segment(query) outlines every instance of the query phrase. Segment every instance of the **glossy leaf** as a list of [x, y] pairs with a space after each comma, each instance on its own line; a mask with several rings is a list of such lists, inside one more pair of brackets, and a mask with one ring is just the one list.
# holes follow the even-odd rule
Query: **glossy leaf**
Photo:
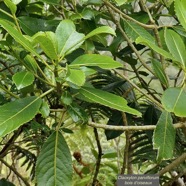
[[27, 35], [32, 36], [38, 32], [41, 31], [55, 31], [55, 29], [59, 23], [61, 21], [57, 20], [51, 20], [41, 19], [33, 17], [25, 16], [20, 16], [22, 17], [18, 17], [18, 20], [20, 25], [22, 29]]
[[139, 44], [139, 43], [147, 46], [151, 48], [151, 49], [165, 57], [165, 58], [172, 59], [174, 60], [173, 56], [171, 54], [159, 47], [155, 44], [149, 40], [147, 39], [141, 38], [143, 37], [139, 37], [136, 39], [136, 43]]
[[98, 103], [102, 105], [107, 106], [114, 109], [128, 113], [139, 116], [141, 116], [141, 113], [138, 111], [129, 107], [127, 104], [127, 101], [123, 98], [119, 96], [112, 94], [108, 92], [97, 89], [85, 87], [81, 88], [79, 91], [80, 95], [81, 94], [92, 101], [96, 103]]
[[30, 42], [17, 30], [10, 24], [4, 20], [0, 20], [0, 24], [14, 39], [26, 49], [33, 54], [40, 58], [41, 58], [32, 46]]
[[83, 34], [76, 32], [75, 26], [73, 22], [70, 20], [63, 20], [58, 26], [56, 30], [56, 35], [58, 42], [58, 53], [60, 56], [64, 56], [70, 53], [81, 46], [81, 45], [84, 41], [84, 34]]
[[178, 63], [182, 66], [181, 67], [185, 69], [186, 63], [186, 50], [185, 45], [182, 39], [177, 33], [172, 30], [169, 29], [165, 29], [165, 38], [166, 44], [170, 52], [173, 56], [175, 60], [175, 61], [180, 62]]
[[181, 24], [184, 28], [186, 31], [186, 1], [184, 0], [176, 0], [174, 1], [175, 5], [175, 11], [178, 18]]
[[157, 59], [152, 59], [151, 63], [152, 62], [153, 69], [155, 74], [162, 84], [166, 87], [170, 86], [169, 85], [169, 83], [167, 79], [166, 75], [162, 66], [161, 62], [156, 60]]
[[56, 35], [52, 32], [40, 32], [38, 33], [33, 37], [36, 42], [38, 42], [45, 53], [50, 59], [55, 60], [58, 58], [57, 51], [58, 51], [57, 46], [58, 48], [57, 44], [57, 40]]
[[69, 76], [68, 74], [66, 78], [65, 77], [66, 81], [67, 81], [72, 83], [78, 86], [83, 86], [85, 82], [85, 73], [81, 70], [77, 69], [73, 69], [69, 68], [68, 71]]
[[65, 91], [64, 91], [61, 97], [61, 101], [66, 105], [70, 105], [71, 104], [73, 100], [72, 96], [69, 92]]
[[85, 123], [86, 122], [88, 117], [87, 116], [86, 112], [78, 105], [75, 103], [71, 103], [73, 104], [68, 105], [67, 110], [68, 113], [71, 117], [74, 122], [81, 122]]
[[124, 28], [128, 36], [134, 41], [139, 37], [141, 37], [147, 40], [149, 40], [153, 43], [155, 43], [155, 39], [154, 38], [147, 30], [133, 22], [129, 21], [126, 21], [125, 19], [124, 24]]
[[1, 114], [0, 121], [0, 137], [2, 137], [7, 134], [15, 130], [22, 125], [27, 122], [31, 120], [39, 111], [39, 110], [41, 103], [41, 99], [37, 97], [33, 96], [29, 97], [28, 97], [14, 101], [13, 101], [2, 106], [0, 106], [0, 116]]
[[111, 27], [107, 26], [104, 26], [97, 28], [92, 31], [83, 38], [86, 39], [87, 39], [91, 37], [99, 34], [104, 34], [102, 33], [106, 34], [110, 34], [116, 36], [115, 32]]
[[49, 116], [50, 112], [50, 108], [47, 102], [45, 101], [43, 101], [41, 105], [40, 110], [39, 110], [42, 115], [43, 118], [47, 118]]
[[64, 138], [60, 132], [56, 131], [50, 136], [44, 144], [38, 158], [36, 166], [36, 177], [37, 185], [40, 186], [46, 185], [49, 186], [59, 186], [63, 185], [64, 186], [68, 186], [72, 185], [72, 172], [73, 174], [72, 163], [71, 154], [67, 144]]
[[10, 10], [12, 14], [15, 14], [17, 10], [17, 7], [16, 6], [12, 1], [8, 0], [4, 0], [4, 2], [6, 5]]
[[181, 117], [186, 117], [186, 92], [184, 88], [168, 88], [164, 93], [162, 97], [162, 104], [167, 111], [170, 112], [174, 112], [175, 115]]
[[34, 59], [35, 58], [30, 55], [26, 55], [25, 59], [24, 57], [24, 63], [23, 61], [24, 65], [28, 68], [26, 69], [30, 69], [28, 70], [31, 71], [35, 73], [37, 72], [37, 66], [38, 68], [36, 60]]
[[34, 76], [31, 72], [25, 71], [21, 72], [19, 72], [13, 75], [12, 80], [13, 78], [14, 83], [15, 83], [18, 90], [19, 90], [26, 87], [30, 85], [34, 82]]
[[163, 111], [158, 121], [155, 131], [154, 130], [153, 141], [154, 149], [158, 149], [158, 153], [157, 157], [158, 161], [164, 160], [167, 159], [171, 159], [173, 156], [174, 147], [175, 143], [175, 136], [176, 132], [173, 126], [173, 123], [171, 115], [169, 112]]
[[82, 55], [74, 60], [69, 66], [72, 67], [90, 66], [97, 66], [104, 69], [111, 69], [115, 68], [122, 67], [122, 64], [114, 60], [110, 57], [109, 56], [105, 56], [97, 54], [84, 54], [86, 55]]

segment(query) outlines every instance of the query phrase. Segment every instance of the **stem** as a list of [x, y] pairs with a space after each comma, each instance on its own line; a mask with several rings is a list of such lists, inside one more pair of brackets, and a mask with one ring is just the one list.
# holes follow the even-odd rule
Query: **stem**
[[116, 20], [114, 16], [114, 15], [109, 7], [107, 7], [109, 12], [110, 13], [112, 17], [114, 22], [120, 31], [123, 37], [128, 43], [128, 44], [134, 52], [141, 63], [146, 69], [154, 75], [155, 75], [153, 71], [149, 67], [146, 63], [141, 56], [138, 51], [133, 44], [130, 39], [126, 34], [120, 24], [119, 21]]
[[[93, 122], [89, 122], [88, 125], [92, 127], [105, 129], [108, 130], [123, 131], [140, 131], [140, 130], [144, 131], [148, 130], [152, 130], [156, 129], [156, 125], [152, 125], [138, 126], [117, 126], [113, 125], [99, 124]], [[174, 124], [173, 125], [173, 126], [175, 129], [180, 128], [186, 128], [186, 123], [180, 123], [182, 122]]]
[[26, 179], [18, 172], [17, 171], [14, 167], [9, 164], [1, 158], [0, 157], [0, 161], [6, 166], [13, 172], [14, 172], [15, 175], [21, 179], [26, 186], [30, 186], [30, 185]]
[[20, 97], [15, 94], [11, 92], [2, 85], [0, 83], [0, 89], [1, 89], [7, 93], [8, 94], [17, 99], [20, 99], [18, 98]]
[[102, 151], [101, 143], [100, 142], [98, 133], [97, 128], [94, 128], [94, 133], [98, 149], [98, 157], [96, 163], [96, 167], [93, 179], [92, 186], [96, 186], [97, 184], [97, 178], [99, 171], [101, 163]]
[[159, 173], [159, 176], [161, 176], [167, 172], [168, 172], [180, 165], [180, 164], [186, 160], [186, 153], [183, 153], [183, 154], [171, 163], [166, 166], [165, 168], [160, 171], [159, 171], [158, 175]]
[[140, 22], [136, 20], [125, 14], [117, 8], [111, 4], [111, 3], [106, 0], [103, 0], [103, 1], [107, 7], [111, 8], [114, 12], [116, 12], [122, 16], [124, 18], [128, 20], [132, 21], [137, 24], [147, 29], [154, 29], [154, 25], [147, 25]]

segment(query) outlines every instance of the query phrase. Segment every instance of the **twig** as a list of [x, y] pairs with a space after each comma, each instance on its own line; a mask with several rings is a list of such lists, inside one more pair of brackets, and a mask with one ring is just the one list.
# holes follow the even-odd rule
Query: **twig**
[[124, 18], [128, 20], [132, 21], [137, 24], [147, 29], [154, 29], [154, 25], [147, 25], [140, 22], [136, 20], [125, 14], [117, 8], [111, 4], [111, 3], [106, 0], [104, 0], [105, 5], [112, 9], [113, 11], [118, 13], [119, 14]]
[[117, 71], [115, 71], [115, 72], [127, 81], [135, 88], [147, 98], [155, 104], [160, 108], [163, 109], [163, 107], [160, 103], [150, 96], [144, 92], [142, 92], [144, 91], [140, 89], [136, 84], [132, 82], [129, 78], [122, 74]]
[[[156, 127], [156, 125], [152, 125], [138, 126], [117, 126], [113, 125], [99, 124], [93, 122], [89, 122], [88, 125], [92, 127], [105, 129], [108, 130], [123, 131], [136, 131], [143, 130], [141, 131], [150, 130], [154, 130]], [[186, 127], [186, 123], [175, 123], [177, 124], [173, 124], [173, 126], [175, 129], [180, 128], [184, 128]]]
[[1, 158], [0, 157], [0, 161], [12, 171], [14, 172], [14, 174], [20, 178], [26, 186], [30, 186], [30, 185], [26, 179], [18, 172], [17, 171], [14, 167], [9, 164]]
[[98, 149], [98, 157], [97, 158], [95, 171], [93, 179], [92, 186], [96, 186], [97, 182], [97, 177], [99, 172], [101, 161], [102, 154], [102, 150], [101, 143], [100, 142], [98, 133], [97, 128], [94, 128], [94, 133]]
[[171, 163], [166, 166], [165, 168], [160, 171], [159, 171], [158, 175], [161, 176], [166, 173], [170, 171], [179, 165], [184, 161], [186, 160], [186, 153], [183, 153], [183, 154]]

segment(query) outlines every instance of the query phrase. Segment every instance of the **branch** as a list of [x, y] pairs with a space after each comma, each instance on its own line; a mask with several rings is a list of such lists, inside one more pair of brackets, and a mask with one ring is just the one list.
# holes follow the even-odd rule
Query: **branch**
[[166, 166], [165, 168], [160, 171], [159, 171], [158, 175], [161, 176], [167, 172], [171, 171], [173, 169], [179, 165], [184, 161], [186, 160], [186, 153], [183, 153], [183, 154], [171, 163]]
[[97, 185], [97, 177], [99, 172], [101, 161], [102, 153], [102, 149], [99, 138], [97, 128], [94, 128], [94, 133], [97, 144], [98, 150], [98, 155], [96, 165], [95, 173], [94, 174], [92, 186], [93, 186]]
[[125, 14], [117, 8], [111, 4], [111, 3], [106, 0], [104, 0], [104, 3], [115, 12], [116, 12], [122, 16], [124, 18], [128, 20], [132, 21], [137, 24], [147, 29], [154, 29], [154, 25], [147, 25], [140, 22], [136, 20]]
[[[143, 130], [141, 131], [150, 130], [154, 130], [156, 127], [156, 125], [152, 125], [138, 126], [117, 126], [113, 125], [99, 124], [93, 122], [89, 122], [88, 125], [92, 127], [105, 129], [108, 130], [123, 131], [136, 131]], [[173, 126], [175, 129], [180, 128], [186, 128], [186, 123], [175, 123], [177, 124], [173, 124]]]
[[0, 161], [12, 171], [14, 172], [14, 174], [20, 178], [26, 186], [30, 186], [30, 185], [26, 179], [18, 172], [17, 171], [14, 167], [9, 164], [1, 158], [0, 157]]

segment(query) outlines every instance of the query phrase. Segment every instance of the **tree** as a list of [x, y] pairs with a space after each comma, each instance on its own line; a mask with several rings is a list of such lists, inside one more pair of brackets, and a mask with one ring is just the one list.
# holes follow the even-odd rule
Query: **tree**
[[[2, 164], [2, 170], [8, 168], [11, 174], [7, 180], [3, 179], [0, 182], [5, 185], [17, 184], [22, 185], [54, 186], [87, 185], [115, 185], [118, 174], [135, 174], [139, 172], [143, 174], [151, 173], [160, 175], [160, 181], [161, 185], [179, 184], [185, 180], [180, 179], [185, 176], [185, 122], [186, 111], [185, 72], [186, 61], [185, 54], [186, 4], [184, 0], [171, 1], [133, 0], [123, 1], [91, 0], [73, 1], [45, 0], [37, 1], [27, 0], [17, 1], [5, 0], [0, 3], [0, 18], [1, 34], [0, 49], [1, 53], [0, 60], [0, 117], [0, 132], [2, 148], [0, 152], [0, 160]], [[21, 174], [26, 168], [27, 174]]]

